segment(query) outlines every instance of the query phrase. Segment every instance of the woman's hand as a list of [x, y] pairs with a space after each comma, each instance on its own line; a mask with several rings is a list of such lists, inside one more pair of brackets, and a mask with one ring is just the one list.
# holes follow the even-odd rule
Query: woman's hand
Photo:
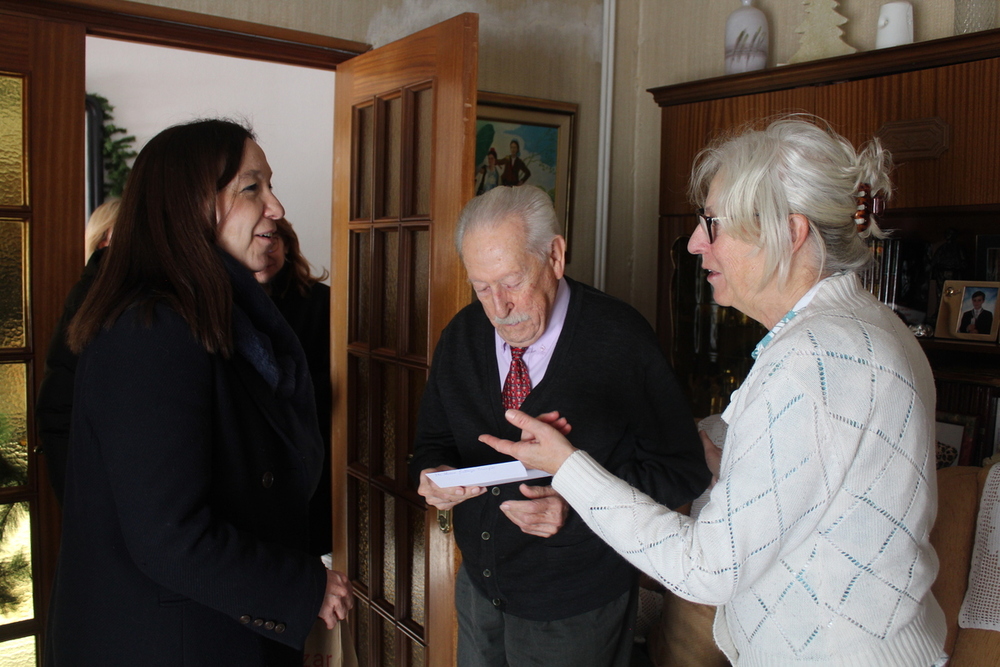
[[[479, 440], [500, 452], [514, 457], [529, 467], [553, 474], [557, 472], [565, 460], [576, 450], [560, 431], [564, 429], [568, 432], [569, 424], [560, 424], [558, 418], [553, 421], [559, 430], [541, 420], [533, 418], [518, 410], [507, 410], [505, 414], [508, 421], [522, 431], [522, 440], [516, 443], [485, 434], [480, 436]], [[551, 419], [552, 412], [544, 416]]]
[[346, 619], [349, 611], [354, 607], [353, 587], [348, 577], [343, 573], [333, 570], [327, 570], [327, 579], [326, 590], [322, 605], [319, 611], [318, 615], [325, 623], [328, 629], [332, 630], [340, 620]]
[[711, 487], [718, 481], [721, 464], [722, 449], [717, 446], [710, 438], [706, 432], [702, 430], [699, 433], [703, 445], [706, 463], [712, 474]]

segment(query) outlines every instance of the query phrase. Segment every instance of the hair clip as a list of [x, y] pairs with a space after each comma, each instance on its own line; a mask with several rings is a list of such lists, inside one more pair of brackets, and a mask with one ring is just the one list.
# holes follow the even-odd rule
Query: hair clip
[[853, 216], [856, 226], [857, 231], [860, 233], [866, 231], [869, 227], [873, 219], [880, 216], [884, 209], [884, 198], [879, 194], [872, 196], [870, 183], [861, 183], [858, 190], [854, 195], [856, 199], [857, 207]]

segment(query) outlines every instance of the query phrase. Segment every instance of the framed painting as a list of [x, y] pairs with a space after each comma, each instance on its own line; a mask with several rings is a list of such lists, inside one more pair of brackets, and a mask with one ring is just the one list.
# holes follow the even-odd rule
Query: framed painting
[[499, 185], [515, 186], [529, 184], [541, 188], [551, 197], [565, 237], [569, 243], [571, 217], [574, 129], [574, 121], [578, 108], [577, 104], [479, 91], [477, 108], [475, 192], [478, 196]]
[[935, 336], [939, 338], [949, 338], [985, 342], [995, 342], [1000, 328], [1000, 318], [995, 317], [1000, 291], [1000, 282], [978, 281], [949, 281], [944, 283], [936, 327]]
[[1000, 235], [976, 235], [975, 240], [975, 251], [976, 255], [975, 264], [975, 277], [980, 280], [991, 281], [995, 282], [1000, 281]]

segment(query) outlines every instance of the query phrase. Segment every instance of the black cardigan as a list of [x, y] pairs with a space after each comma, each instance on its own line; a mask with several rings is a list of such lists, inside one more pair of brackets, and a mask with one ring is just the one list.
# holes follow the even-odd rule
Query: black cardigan
[[[572, 425], [571, 441], [617, 475], [669, 507], [680, 507], [701, 493], [710, 480], [701, 445], [686, 401], [647, 321], [627, 304], [585, 285], [569, 280], [571, 295], [565, 323], [544, 378], [527, 397], [521, 409], [534, 415], [557, 409]], [[630, 565], [597, 537], [574, 511], [560, 532], [548, 539], [526, 535], [498, 509], [503, 500], [523, 500], [516, 484], [506, 484], [455, 507], [455, 534], [469, 575], [480, 592], [510, 614], [533, 620], [556, 620], [595, 609], [624, 593], [636, 576]], [[477, 302], [460, 311], [441, 335], [422, 401], [410, 471], [415, 484], [421, 470], [447, 464], [459, 468], [511, 460], [476, 440], [484, 432], [517, 441], [520, 433], [504, 420], [494, 338], [495, 331]]]

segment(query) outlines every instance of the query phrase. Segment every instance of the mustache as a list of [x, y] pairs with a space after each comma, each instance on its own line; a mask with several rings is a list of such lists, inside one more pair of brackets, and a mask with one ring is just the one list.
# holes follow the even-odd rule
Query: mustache
[[493, 317], [494, 324], [506, 326], [517, 324], [530, 319], [526, 313], [513, 313], [505, 317]]

